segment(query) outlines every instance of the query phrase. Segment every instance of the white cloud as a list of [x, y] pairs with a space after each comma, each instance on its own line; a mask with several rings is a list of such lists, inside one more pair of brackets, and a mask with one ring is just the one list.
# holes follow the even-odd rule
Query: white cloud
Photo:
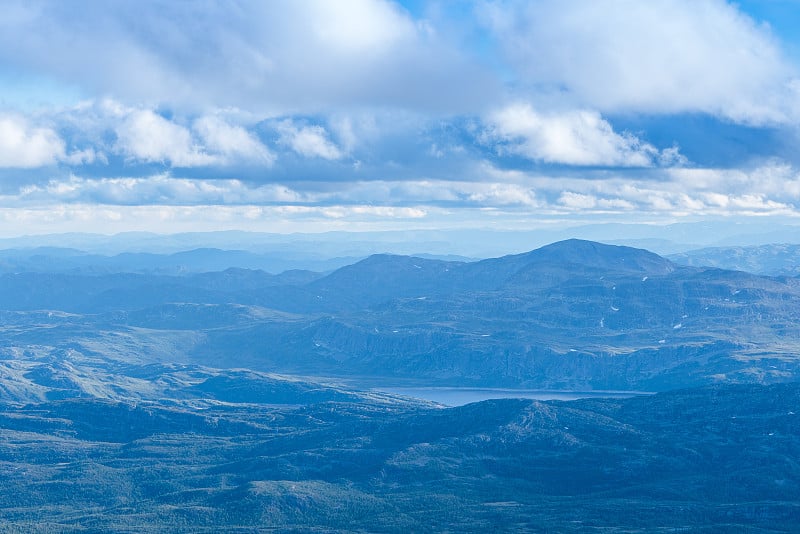
[[216, 116], [207, 116], [194, 121], [193, 128], [199, 135], [208, 151], [222, 155], [228, 164], [235, 161], [246, 161], [270, 165], [275, 161], [275, 155], [257, 139], [257, 137], [240, 126], [231, 125]]
[[343, 154], [339, 148], [334, 144], [330, 140], [325, 129], [318, 125], [296, 125], [290, 118], [279, 122], [276, 126], [276, 130], [280, 135], [279, 143], [288, 147], [300, 155], [307, 157], [316, 157], [329, 160], [336, 160], [341, 158]]
[[[128, 206], [77, 203], [73, 204], [54, 204], [43, 207], [24, 208], [0, 206], [0, 235], [39, 234], [53, 233], [55, 227], [61, 232], [97, 232], [100, 227], [105, 234], [134, 230], [162, 233], [167, 229], [171, 232], [194, 232], [227, 229], [282, 233], [299, 232], [326, 232], [333, 228], [350, 231], [366, 231], [419, 228], [429, 228], [432, 209], [412, 207], [336, 206], [331, 207], [282, 205], [272, 206], [239, 205], [235, 206], [200, 205], [190, 206], [158, 205]], [[439, 213], [440, 220], [447, 221], [446, 214]]]
[[528, 188], [514, 184], [477, 184], [477, 191], [471, 192], [467, 197], [468, 201], [486, 205], [492, 206], [503, 205], [519, 205], [531, 207], [538, 207], [542, 205], [536, 198], [535, 192]]
[[207, 114], [195, 117], [176, 114], [169, 118], [151, 108], [128, 106], [117, 100], [106, 98], [98, 100], [89, 100], [64, 110], [54, 111], [49, 114], [50, 120], [72, 136], [71, 141], [85, 148], [76, 150], [61, 159], [64, 163], [75, 166], [99, 161], [108, 164], [106, 152], [126, 157], [128, 163], [158, 163], [171, 167], [195, 167], [249, 165], [268, 167], [274, 163], [276, 156], [249, 127], [258, 120], [248, 114], [234, 110], [214, 110]]
[[537, 213], [616, 214], [624, 216], [645, 214], [657, 217], [691, 215], [697, 217], [749, 215], [791, 215], [800, 217], [800, 170], [780, 162], [772, 162], [753, 169], [717, 169], [683, 168], [652, 169], [645, 172], [628, 170], [608, 171], [588, 171], [575, 175], [543, 175], [497, 169], [487, 162], [480, 167], [488, 180], [509, 182], [536, 192]]
[[0, 167], [21, 168], [32, 168], [53, 165], [65, 157], [65, 143], [55, 131], [49, 128], [31, 126], [26, 119], [20, 116], [12, 115], [0, 115]]
[[62, 160], [65, 164], [76, 166], [86, 164], [91, 164], [97, 161], [107, 162], [107, 157], [102, 153], [98, 153], [94, 148], [90, 147], [82, 150], [77, 150], [62, 158]]
[[0, 114], [0, 168], [35, 168], [51, 166], [61, 163], [71, 165], [90, 164], [98, 160], [104, 160], [105, 156], [97, 151], [92, 147], [67, 152], [67, 144], [58, 132], [51, 127], [37, 126], [31, 124], [30, 120], [23, 116], [14, 114]]
[[749, 170], [743, 169], [725, 169], [703, 168], [671, 169], [668, 174], [673, 181], [683, 187], [707, 193], [711, 195], [722, 195], [726, 198], [730, 195], [764, 195], [778, 199], [795, 202], [800, 201], [800, 172], [792, 166], [780, 161], [774, 161]]
[[631, 201], [618, 198], [602, 198], [591, 194], [577, 193], [570, 191], [565, 191], [557, 198], [557, 204], [569, 209], [580, 211], [609, 211], [624, 212], [633, 210], [635, 206]]
[[530, 90], [568, 105], [600, 110], [604, 113], [633, 111], [653, 113], [705, 112], [743, 123], [790, 122], [798, 116], [797, 71], [783, 55], [780, 46], [767, 27], [756, 23], [731, 3], [720, 0], [577, 1], [545, 0], [503, 0], [484, 4], [481, 11], [513, 66], [515, 74]]
[[22, 188], [18, 195], [4, 197], [8, 204], [20, 203], [26, 205], [34, 203], [94, 202], [105, 205], [230, 205], [284, 203], [308, 203], [318, 201], [314, 194], [302, 194], [282, 184], [269, 184], [258, 186], [249, 185], [237, 180], [211, 180], [176, 178], [165, 173], [144, 177], [133, 177], [91, 179], [73, 176], [66, 180], [53, 180], [41, 185], [29, 185]]
[[331, 206], [319, 206], [307, 207], [307, 211], [311, 213], [318, 213], [326, 217], [333, 219], [345, 219], [355, 217], [367, 217], [401, 219], [417, 219], [424, 218], [428, 212], [424, 209], [413, 207], [375, 206], [355, 205], [357, 206], [337, 205]]
[[348, 0], [333, 2], [326, 0], [313, 0], [309, 2], [299, 2], [298, 9], [309, 17], [308, 26], [311, 30], [314, 39], [330, 51], [331, 48], [341, 54], [380, 54], [396, 44], [411, 40], [415, 37], [418, 30], [414, 22], [410, 19], [392, 3], [384, 1], [362, 0]]
[[575, 193], [570, 191], [566, 191], [562, 193], [558, 199], [558, 203], [570, 208], [585, 209], [589, 209], [594, 208], [597, 204], [597, 200], [596, 196], [579, 193]]
[[[21, 70], [44, 73], [63, 84], [80, 88], [85, 95], [104, 95], [149, 106], [165, 105], [194, 113], [211, 108], [238, 107], [276, 116], [296, 112], [311, 113], [337, 106], [391, 106], [432, 109], [443, 108], [467, 110], [482, 101], [489, 86], [498, 86], [452, 42], [441, 36], [428, 21], [416, 20], [397, 3], [387, 0], [294, 0], [290, 2], [165, 2], [158, 0], [88, 4], [43, 0], [33, 5], [22, 0], [9, 0], [0, 19], [0, 62]], [[407, 89], [407, 80], [414, 80], [414, 90]]]
[[487, 135], [488, 141], [499, 141], [503, 150], [542, 162], [572, 165], [631, 166], [645, 167], [652, 166], [660, 154], [656, 148], [627, 133], [619, 134], [597, 112], [582, 110], [543, 114], [536, 111], [528, 104], [514, 104], [497, 111], [488, 118], [490, 129]]
[[184, 127], [166, 119], [153, 111], [145, 109], [131, 112], [116, 128], [117, 138], [117, 149], [125, 155], [140, 161], [167, 163], [174, 166], [183, 167], [190, 167], [210, 165], [218, 162], [217, 158], [206, 153], [203, 149], [195, 143], [189, 130]]
[[135, 161], [167, 164], [173, 167], [223, 166], [244, 163], [271, 166], [276, 157], [255, 135], [239, 125], [233, 125], [217, 116], [209, 115], [195, 119], [190, 128], [168, 119], [149, 109], [130, 109], [105, 105], [112, 115], [108, 120], [115, 125], [117, 140], [115, 148], [118, 152]]

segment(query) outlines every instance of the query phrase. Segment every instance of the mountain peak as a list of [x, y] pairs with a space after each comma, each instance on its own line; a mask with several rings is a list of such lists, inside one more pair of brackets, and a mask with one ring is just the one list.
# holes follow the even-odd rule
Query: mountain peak
[[591, 267], [622, 271], [637, 272], [652, 274], [666, 274], [675, 270], [675, 266], [668, 260], [650, 251], [625, 246], [613, 245], [578, 239], [570, 239], [546, 245], [527, 254], [529, 259], [538, 263], [576, 264]]

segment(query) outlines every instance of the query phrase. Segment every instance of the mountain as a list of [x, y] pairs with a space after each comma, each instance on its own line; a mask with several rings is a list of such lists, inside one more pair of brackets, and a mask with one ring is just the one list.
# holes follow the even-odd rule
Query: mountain
[[201, 248], [185, 250], [169, 254], [161, 254], [146, 252], [124, 252], [113, 255], [105, 255], [68, 248], [47, 247], [0, 249], [0, 273], [16, 273], [27, 272], [81, 274], [97, 275], [127, 273], [169, 275], [180, 275], [221, 271], [231, 268], [258, 270], [279, 273], [289, 270], [306, 270], [329, 271], [357, 261], [360, 257], [336, 257], [323, 259], [308, 257], [288, 257], [275, 253], [258, 253], [240, 250], [225, 250], [213, 248]]
[[665, 274], [674, 270], [674, 266], [667, 260], [645, 250], [573, 239], [546, 246], [528, 253], [472, 262], [448, 262], [396, 255], [374, 255], [353, 265], [342, 268], [310, 284], [309, 289], [319, 292], [330, 301], [351, 302], [361, 307], [395, 298], [407, 298], [434, 294], [439, 295], [477, 291], [497, 290], [503, 286], [531, 279], [548, 272], [558, 272], [568, 278], [589, 271], [652, 274]]
[[427, 384], [583, 390], [634, 390], [655, 391], [722, 382], [786, 382], [800, 377], [800, 279], [770, 278], [736, 271], [680, 266], [644, 250], [568, 239], [527, 253], [473, 262], [444, 261], [393, 255], [376, 255], [326, 275], [298, 271], [276, 275], [240, 269], [183, 275], [25, 273], [0, 275], [0, 305], [19, 326], [0, 331], [0, 343], [23, 350], [23, 341], [57, 349], [66, 345], [82, 353], [115, 354], [122, 338], [127, 351], [151, 352], [178, 360], [216, 367], [245, 367], [266, 372], [345, 377], [394, 382], [417, 380]]
[[715, 267], [724, 269], [744, 271], [759, 274], [773, 276], [800, 276], [800, 245], [794, 244], [770, 244], [757, 246], [718, 247], [693, 250], [669, 256], [672, 261], [682, 265]]
[[[645, 250], [570, 239], [527, 252], [473, 262], [378, 254], [326, 274], [299, 270], [275, 274], [238, 267], [195, 273], [219, 255], [206, 249], [178, 256], [190, 266], [181, 271], [64, 268], [80, 252], [44, 249], [31, 256], [31, 270], [0, 273], [0, 530], [16, 531], [171, 532], [426, 532], [548, 531], [561, 532], [794, 532], [800, 518], [800, 278], [680, 265]], [[396, 384], [501, 387], [506, 398], [451, 407], [377, 391]], [[515, 387], [579, 391], [614, 390], [626, 398], [586, 398], [569, 402], [515, 399]]]
[[[316, 316], [290, 325], [260, 324], [210, 333], [206, 350], [214, 365], [224, 364], [226, 352], [235, 351], [238, 359], [258, 368], [314, 374], [371, 376], [436, 380], [442, 383], [563, 389], [661, 390], [720, 381], [765, 382], [788, 381], [798, 377], [798, 312], [800, 308], [800, 284], [795, 280], [779, 280], [730, 271], [681, 267], [645, 251], [569, 240], [525, 254], [465, 264], [423, 263], [410, 258], [386, 256], [371, 258], [311, 283], [317, 294]], [[380, 278], [381, 272], [394, 274], [402, 284]], [[267, 348], [252, 340], [271, 339]]]
[[[740, 222], [723, 219], [665, 225], [630, 223], [592, 224], [560, 229], [504, 230], [475, 228], [446, 230], [418, 230], [357, 232], [339, 231], [309, 234], [298, 233], [286, 234], [234, 231], [158, 234], [143, 232], [130, 232], [113, 235], [71, 233], [67, 234], [35, 235], [0, 239], [0, 248], [66, 247], [102, 255], [113, 255], [125, 252], [168, 254], [202, 248], [210, 248], [246, 251], [258, 254], [268, 254], [283, 260], [318, 262], [344, 257], [361, 258], [378, 253], [389, 253], [401, 255], [416, 255], [423, 253], [481, 258], [493, 257], [527, 250], [554, 242], [573, 238], [645, 248], [664, 254], [714, 246], [759, 245], [773, 243], [798, 243], [798, 222], [790, 219]], [[290, 267], [326, 271], [336, 267], [321, 269], [310, 264], [295, 264]]]
[[544, 246], [525, 255], [525, 264], [547, 264], [559, 266], [563, 268], [588, 267], [595, 269], [622, 272], [630, 272], [646, 274], [668, 274], [675, 270], [670, 262], [659, 256], [646, 250], [623, 246], [607, 245], [590, 241], [571, 239]]

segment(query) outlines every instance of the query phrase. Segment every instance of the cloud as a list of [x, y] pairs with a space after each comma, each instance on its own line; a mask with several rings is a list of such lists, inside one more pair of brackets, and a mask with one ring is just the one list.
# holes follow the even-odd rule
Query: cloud
[[281, 184], [268, 184], [254, 187], [237, 180], [208, 180], [171, 177], [168, 173], [143, 177], [106, 178], [92, 179], [74, 176], [64, 180], [51, 180], [44, 184], [35, 184], [22, 187], [17, 195], [5, 196], [6, 205], [20, 204], [25, 205], [41, 203], [97, 203], [103, 205], [168, 205], [179, 206], [202, 205], [252, 205], [282, 203], [317, 203], [317, 196], [298, 192]]
[[271, 115], [318, 112], [332, 107], [383, 106], [434, 110], [467, 110], [483, 102], [487, 92], [500, 89], [480, 65], [424, 20], [416, 20], [397, 3], [386, 0], [295, 0], [291, 2], [174, 2], [162, 0], [76, 4], [44, 0], [35, 3], [11, 0], [4, 8], [4, 16], [0, 21], [0, 64], [26, 72], [43, 73], [65, 85], [78, 86], [85, 95], [104, 95], [149, 106], [165, 105], [183, 111], [202, 112], [210, 108], [236, 107]]
[[217, 158], [210, 155], [195, 143], [189, 130], [166, 119], [153, 111], [145, 109], [133, 111], [116, 127], [117, 141], [117, 149], [127, 157], [146, 162], [168, 163], [173, 166], [182, 167], [190, 167], [211, 165], [218, 162]]
[[102, 227], [106, 232], [136, 229], [179, 231], [183, 229], [257, 228], [267, 231], [326, 231], [332, 228], [357, 229], [432, 227], [484, 227], [488, 224], [520, 229], [531, 224], [562, 224], [566, 221], [671, 222], [684, 217], [788, 216], [800, 221], [800, 170], [776, 161], [748, 170], [695, 169], [691, 168], [592, 170], [556, 175], [500, 169], [485, 161], [481, 166], [484, 181], [457, 180], [344, 181], [331, 188], [328, 182], [303, 182], [301, 188], [275, 183], [259, 185], [238, 180], [212, 180], [177, 177], [166, 174], [128, 178], [91, 178], [75, 176], [21, 187], [18, 191], [0, 195], [0, 220], [10, 221], [4, 228], [24, 228], [45, 232], [55, 224], [61, 230], [85, 231]]
[[336, 203], [363, 203], [368, 202], [385, 205], [417, 205], [424, 204], [433, 206], [472, 207], [522, 206], [531, 207], [539, 207], [543, 204], [536, 198], [536, 193], [532, 188], [517, 184], [479, 181], [420, 180], [392, 181], [376, 180], [372, 181], [346, 182], [339, 185], [335, 192], [327, 192], [317, 196], [317, 201]]
[[704, 168], [690, 169], [670, 169], [668, 175], [673, 182], [687, 189], [705, 192], [712, 198], [728, 197], [732, 195], [747, 196], [758, 195], [800, 204], [800, 172], [789, 164], [779, 161], [772, 161], [751, 169], [722, 169]]
[[259, 141], [257, 137], [240, 126], [230, 125], [218, 117], [212, 116], [205, 116], [195, 121], [192, 128], [198, 133], [207, 150], [221, 156], [228, 163], [239, 161], [258, 163], [268, 166], [274, 163], [276, 156], [265, 146]]
[[276, 130], [280, 134], [279, 143], [290, 148], [295, 152], [305, 157], [315, 157], [330, 160], [335, 160], [340, 159], [343, 155], [340, 149], [329, 140], [326, 130], [322, 127], [318, 125], [296, 125], [290, 118], [277, 123]]
[[560, 0], [502, 0], [482, 4], [481, 12], [513, 69], [517, 81], [538, 96], [572, 106], [596, 109], [604, 113], [634, 112], [658, 113], [705, 112], [734, 121], [753, 124], [789, 123], [798, 117], [797, 69], [791, 65], [767, 26], [758, 24], [732, 4], [721, 0], [691, 1], [687, 0], [613, 1], [578, 0], [565, 2]]
[[502, 183], [513, 183], [536, 192], [537, 213], [582, 214], [617, 214], [623, 216], [643, 215], [658, 217], [694, 216], [699, 217], [750, 215], [791, 215], [800, 218], [800, 170], [781, 162], [772, 162], [750, 169], [656, 168], [643, 171], [637, 169], [601, 170], [562, 175], [552, 175], [499, 169], [486, 161], [482, 166], [484, 176], [489, 180]]
[[62, 232], [96, 232], [99, 227], [108, 233], [124, 232], [134, 228], [141, 231], [161, 233], [167, 228], [174, 232], [198, 232], [245, 228], [249, 231], [284, 233], [299, 231], [310, 232], [324, 232], [333, 229], [349, 231], [367, 231], [429, 227], [431, 211], [427, 209], [408, 207], [397, 208], [367, 206], [254, 206], [250, 205], [232, 206], [176, 206], [166, 205], [124, 206], [75, 203], [77, 204], [55, 204], [44, 207], [20, 208], [0, 207], [0, 221], [4, 237], [15, 233], [48, 234], [55, 226]]
[[0, 167], [23, 168], [32, 168], [53, 165], [65, 157], [65, 143], [55, 131], [49, 128], [32, 127], [24, 117], [13, 115], [0, 115]]
[[105, 156], [96, 152], [94, 148], [90, 147], [80, 150], [76, 149], [68, 153], [66, 143], [59, 133], [51, 127], [33, 126], [26, 117], [15, 114], [0, 114], [0, 168], [31, 169], [52, 166], [62, 162], [71, 165], [89, 164]]
[[111, 116], [106, 118], [114, 129], [117, 139], [115, 150], [133, 162], [160, 163], [173, 167], [189, 168], [194, 167], [223, 166], [243, 164], [271, 166], [277, 158], [253, 133], [238, 125], [230, 124], [218, 116], [211, 115], [199, 117], [193, 121], [190, 128], [164, 117], [150, 109], [129, 109], [122, 106], [111, 106]]
[[[486, 136], [487, 141], [499, 143], [499, 150], [547, 163], [586, 166], [650, 167], [660, 159], [659, 150], [628, 133], [619, 134], [614, 131], [611, 125], [596, 112], [584, 110], [576, 110], [558, 113], [539, 113], [527, 104], [512, 104], [494, 113], [488, 118], [489, 126]], [[666, 159], [670, 161], [680, 160], [674, 149], [670, 149]]]
[[471, 202], [483, 205], [495, 206], [502, 205], [519, 205], [531, 207], [540, 207], [542, 204], [536, 198], [535, 192], [528, 188], [514, 184], [482, 184], [483, 186], [468, 195], [467, 199]]

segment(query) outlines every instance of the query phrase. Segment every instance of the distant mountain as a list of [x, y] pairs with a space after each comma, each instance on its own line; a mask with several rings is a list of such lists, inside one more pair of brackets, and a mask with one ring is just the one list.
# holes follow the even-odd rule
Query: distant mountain
[[[446, 260], [460, 260], [451, 256], [470, 258], [485, 258], [511, 254], [572, 238], [644, 248], [663, 254], [668, 254], [705, 247], [755, 245], [774, 243], [800, 243], [797, 221], [786, 219], [781, 223], [772, 217], [760, 223], [756, 221], [739, 222], [723, 219], [665, 225], [630, 223], [593, 224], [560, 229], [504, 230], [477, 228], [446, 230], [415, 230], [360, 232], [337, 231], [309, 234], [298, 233], [288, 234], [235, 231], [158, 234], [142, 232], [130, 232], [112, 235], [74, 233], [0, 238], [0, 248], [64, 247], [81, 250], [93, 254], [111, 256], [126, 252], [165, 255], [202, 248], [246, 251], [296, 263], [280, 270], [293, 268], [326, 271], [346, 264], [320, 268], [318, 263], [348, 257], [353, 261], [378, 253], [405, 255], [437, 254]], [[260, 266], [270, 272], [280, 272]]]
[[720, 247], [699, 249], [669, 256], [672, 261], [682, 265], [715, 267], [725, 269], [744, 271], [758, 274], [776, 276], [780, 275], [791, 276], [800, 276], [800, 244], [771, 244], [767, 245], [740, 247]]
[[503, 286], [528, 280], [546, 272], [558, 271], [568, 277], [591, 271], [628, 272], [646, 274], [665, 274], [674, 270], [674, 266], [667, 260], [645, 250], [572, 239], [546, 246], [528, 253], [472, 262], [448, 262], [396, 255], [376, 255], [339, 270], [310, 284], [308, 288], [327, 296], [328, 300], [354, 301], [363, 306], [393, 298], [404, 298], [448, 294], [459, 292], [497, 290]]
[[[84, 274], [30, 273], [0, 276], [0, 309], [19, 312], [8, 320], [37, 316], [35, 322], [0, 332], [0, 341], [10, 347], [22, 347], [22, 339], [34, 344], [107, 354], [116, 353], [123, 338], [126, 350], [162, 354], [166, 358], [223, 368], [244, 367], [263, 371], [395, 381], [420, 380], [426, 383], [587, 390], [661, 390], [721, 382], [784, 382], [800, 378], [800, 279], [769, 278], [736, 271], [680, 266], [644, 250], [568, 239], [527, 253], [474, 262], [452, 262], [380, 254], [322, 276], [302, 271], [273, 275], [258, 271], [239, 270], [176, 276], [137, 274], [90, 275]], [[191, 344], [163, 345], [163, 340], [193, 338]], [[75, 314], [47, 316], [40, 311]]]
[[256, 253], [240, 250], [224, 250], [212, 248], [192, 249], [169, 254], [160, 254], [141, 252], [125, 252], [110, 256], [86, 253], [75, 249], [48, 247], [0, 250], [0, 273], [22, 273], [113, 274], [127, 273], [177, 275], [222, 271], [231, 268], [262, 270], [273, 273], [279, 273], [289, 270], [303, 270], [330, 271], [361, 259], [360, 257], [338, 257], [325, 259], [281, 257], [273, 253]]

